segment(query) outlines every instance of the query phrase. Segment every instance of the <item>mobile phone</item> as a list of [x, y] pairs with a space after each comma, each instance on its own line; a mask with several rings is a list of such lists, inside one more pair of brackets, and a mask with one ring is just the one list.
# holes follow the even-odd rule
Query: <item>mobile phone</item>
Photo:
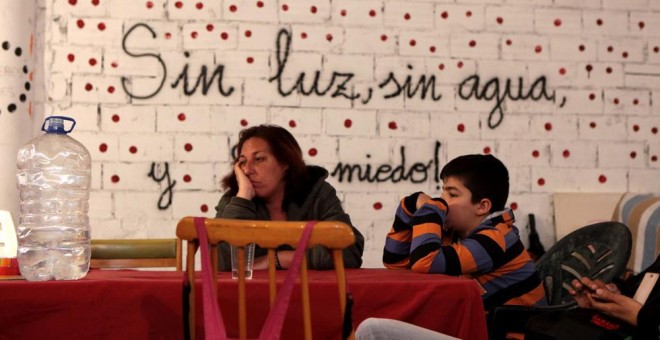
[[660, 275], [656, 273], [647, 272], [641, 282], [633, 297], [633, 299], [640, 303], [640, 304], [644, 305], [650, 294], [657, 282]]

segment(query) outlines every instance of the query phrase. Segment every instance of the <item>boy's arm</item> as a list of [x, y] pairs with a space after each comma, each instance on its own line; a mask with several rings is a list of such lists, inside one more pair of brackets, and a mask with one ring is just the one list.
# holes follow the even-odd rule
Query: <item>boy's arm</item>
[[416, 210], [416, 204], [420, 191], [402, 199], [397, 209], [392, 227], [388, 233], [386, 239], [383, 256], [383, 263], [387, 269], [398, 269], [409, 268], [410, 248], [412, 237], [412, 217]]
[[410, 259], [412, 270], [423, 273], [443, 273], [447, 271], [446, 260], [447, 260], [443, 250], [448, 247], [442, 247], [442, 228], [446, 220], [446, 216], [448, 208], [446, 202], [440, 198], [435, 198], [427, 201], [415, 212], [411, 222], [413, 226]]

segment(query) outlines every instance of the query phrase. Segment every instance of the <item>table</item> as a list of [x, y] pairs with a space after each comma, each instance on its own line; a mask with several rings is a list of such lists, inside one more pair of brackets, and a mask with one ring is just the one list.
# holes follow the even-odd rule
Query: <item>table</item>
[[[62, 338], [81, 339], [179, 339], [183, 337], [182, 294], [182, 273], [162, 271], [92, 270], [84, 279], [73, 281], [28, 282], [23, 280], [0, 281], [0, 339]], [[356, 326], [367, 317], [381, 317], [398, 319], [465, 339], [487, 339], [487, 334], [483, 307], [477, 286], [470, 280], [441, 275], [419, 274], [408, 271], [394, 271], [383, 269], [347, 269], [349, 288], [354, 298], [353, 321]], [[338, 318], [338, 299], [333, 271], [309, 271], [314, 333], [316, 339], [340, 339], [341, 322]], [[267, 272], [257, 271], [248, 286], [248, 320], [249, 336], [256, 337], [268, 310], [268, 304], [255, 301], [267, 301]], [[230, 336], [237, 337], [236, 294], [237, 286], [228, 273], [221, 273], [219, 281], [219, 297], [224, 318]], [[295, 289], [284, 326], [283, 339], [300, 339], [302, 333], [299, 289]], [[201, 303], [198, 303], [196, 328], [199, 335], [203, 334]], [[278, 279], [283, 280], [285, 272], [278, 272]], [[201, 278], [195, 282], [201, 289]]]

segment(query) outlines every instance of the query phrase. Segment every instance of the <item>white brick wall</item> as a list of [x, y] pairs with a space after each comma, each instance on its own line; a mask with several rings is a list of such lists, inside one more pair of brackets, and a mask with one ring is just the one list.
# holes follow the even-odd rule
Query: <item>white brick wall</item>
[[[660, 28], [659, 1], [489, 0], [422, 1], [382, 0], [201, 1], [127, 0], [85, 1], [45, 0], [44, 5], [54, 17], [46, 18], [44, 61], [47, 114], [69, 115], [79, 122], [73, 135], [89, 149], [93, 159], [90, 210], [94, 237], [172, 237], [176, 221], [184, 215], [212, 216], [221, 193], [220, 180], [230, 170], [231, 150], [241, 129], [267, 122], [284, 126], [296, 136], [308, 163], [322, 165], [332, 172], [337, 165], [371, 167], [372, 176], [382, 164], [395, 167], [401, 164], [400, 147], [405, 147], [407, 169], [416, 163], [433, 163], [436, 141], [441, 143], [437, 157], [440, 168], [456, 156], [468, 153], [492, 153], [509, 165], [512, 193], [508, 204], [514, 209], [524, 239], [528, 213], [535, 213], [541, 239], [547, 247], [553, 242], [552, 193], [557, 192], [660, 192]], [[347, 180], [330, 177], [354, 222], [366, 238], [365, 265], [379, 267], [384, 239], [399, 199], [412, 191], [425, 190], [439, 195], [441, 183], [435, 181], [432, 164], [425, 183]], [[167, 181], [158, 182], [148, 176], [153, 162], [161, 172], [168, 163], [170, 180], [175, 182], [171, 205], [159, 210], [158, 199], [168, 202]], [[275, 78], [286, 51], [285, 39], [276, 40], [281, 29], [288, 30], [291, 40], [279, 90]], [[184, 72], [191, 92], [197, 82], [207, 81], [210, 90], [204, 95], [201, 82], [194, 93], [185, 94], [182, 82], [172, 87]], [[491, 129], [488, 120], [498, 122], [497, 98], [501, 98], [502, 121]], [[218, 83], [234, 92], [225, 97], [218, 92]], [[224, 66], [222, 77], [211, 78], [218, 66]], [[343, 97], [353, 92], [361, 95], [355, 101]], [[463, 80], [476, 74], [480, 77], [462, 85]], [[420, 98], [423, 86], [428, 86], [426, 99]], [[431, 88], [440, 100], [429, 99]], [[535, 81], [545, 76], [545, 88]], [[126, 40], [126, 52], [121, 43], [132, 28]], [[206, 68], [206, 78], [200, 76], [201, 68]], [[555, 95], [554, 102], [541, 97]]]

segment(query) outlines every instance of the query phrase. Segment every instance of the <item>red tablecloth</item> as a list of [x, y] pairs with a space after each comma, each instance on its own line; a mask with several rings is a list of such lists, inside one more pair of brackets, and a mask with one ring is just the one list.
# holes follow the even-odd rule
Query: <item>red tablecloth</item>
[[[73, 339], [178, 339], [183, 337], [182, 294], [182, 273], [156, 271], [112, 271], [94, 270], [81, 280], [37, 282], [17, 281], [0, 281], [0, 339], [66, 338]], [[487, 335], [483, 308], [477, 287], [472, 281], [439, 275], [426, 275], [403, 271], [392, 271], [381, 269], [347, 270], [349, 288], [354, 297], [353, 318], [355, 326], [368, 317], [383, 317], [401, 320], [465, 339], [486, 339]], [[341, 322], [338, 318], [338, 299], [333, 271], [310, 271], [310, 289], [315, 339], [340, 339]], [[266, 272], [255, 272], [255, 277], [248, 285], [248, 320], [249, 336], [256, 337], [268, 310]], [[236, 282], [230, 278], [228, 273], [221, 273], [219, 290], [223, 316], [230, 336], [237, 336]], [[283, 339], [302, 339], [300, 297], [299, 290], [295, 289], [283, 333]], [[197, 303], [197, 334], [203, 334], [201, 303]], [[283, 280], [284, 272], [279, 272], [279, 278]], [[197, 289], [202, 288], [199, 279]]]

